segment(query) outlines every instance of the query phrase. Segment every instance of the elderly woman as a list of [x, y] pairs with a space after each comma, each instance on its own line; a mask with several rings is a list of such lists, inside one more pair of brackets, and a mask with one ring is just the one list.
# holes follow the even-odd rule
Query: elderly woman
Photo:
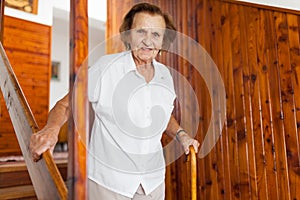
[[[95, 118], [90, 139], [88, 161], [89, 195], [90, 199], [107, 199], [111, 200], [118, 199], [164, 199], [165, 193], [165, 165], [162, 148], [161, 137], [164, 132], [177, 137], [187, 154], [192, 144], [197, 152], [199, 143], [188, 135], [178, 124], [172, 115], [174, 99], [176, 98], [172, 78], [167, 67], [154, 59], [162, 49], [166, 49], [175, 38], [175, 28], [169, 17], [160, 10], [157, 6], [145, 3], [134, 5], [126, 15], [120, 28], [121, 38], [128, 51], [120, 53], [102, 56], [88, 71], [88, 93], [89, 99], [95, 112]], [[47, 124], [38, 134], [34, 134], [31, 139], [31, 149], [34, 160], [39, 160], [41, 154], [48, 149], [53, 150], [58, 138], [59, 129], [68, 118], [69, 108], [68, 95], [62, 98], [49, 113]]]

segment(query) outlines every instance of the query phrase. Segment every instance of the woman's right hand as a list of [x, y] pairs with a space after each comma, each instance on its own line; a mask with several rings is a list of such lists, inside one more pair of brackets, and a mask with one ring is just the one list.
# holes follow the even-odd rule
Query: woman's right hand
[[30, 148], [32, 155], [33, 160], [36, 162], [41, 159], [41, 154], [50, 149], [50, 153], [53, 154], [53, 151], [56, 144], [58, 140], [58, 136], [61, 126], [67, 121], [69, 114], [69, 96], [67, 93], [62, 99], [58, 101], [55, 105], [50, 111], [48, 117], [47, 124], [43, 129], [36, 133], [31, 136], [30, 144]]
[[55, 127], [49, 127], [45, 126], [43, 129], [38, 132], [34, 134], [32, 134], [30, 141], [30, 148], [32, 155], [33, 160], [36, 162], [41, 159], [41, 155], [49, 149], [51, 154], [53, 154], [54, 148], [58, 140], [58, 135], [60, 128], [59, 126]]

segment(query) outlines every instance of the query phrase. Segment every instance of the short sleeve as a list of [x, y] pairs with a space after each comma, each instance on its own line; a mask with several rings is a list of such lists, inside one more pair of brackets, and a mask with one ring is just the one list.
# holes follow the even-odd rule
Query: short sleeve
[[96, 102], [99, 100], [101, 88], [101, 72], [102, 74], [101, 66], [103, 65], [101, 57], [93, 66], [89, 67], [88, 72], [88, 97], [90, 102]]

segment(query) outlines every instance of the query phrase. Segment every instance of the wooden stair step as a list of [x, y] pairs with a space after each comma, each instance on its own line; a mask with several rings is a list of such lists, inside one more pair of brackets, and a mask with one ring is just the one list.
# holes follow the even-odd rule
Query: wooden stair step
[[27, 198], [32, 197], [29, 199], [36, 199], [36, 195], [34, 189], [32, 185], [21, 185], [23, 186], [8, 187], [4, 188], [0, 188], [0, 199], [10, 199]]

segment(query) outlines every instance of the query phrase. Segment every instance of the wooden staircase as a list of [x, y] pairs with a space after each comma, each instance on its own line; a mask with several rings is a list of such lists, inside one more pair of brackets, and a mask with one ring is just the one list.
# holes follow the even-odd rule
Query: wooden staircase
[[[42, 159], [38, 162], [33, 162], [29, 148], [30, 136], [39, 130], [39, 128], [30, 109], [19, 84], [1, 42], [0, 45], [0, 85], [6, 105], [8, 111], [23, 155], [24, 161], [17, 163], [1, 163], [0, 172], [0, 180], [1, 184], [0, 189], [0, 199], [16, 199], [20, 198], [33, 199], [87, 199], [86, 188], [87, 184], [86, 179], [86, 155], [84, 151], [82, 143], [78, 141], [78, 135], [74, 131], [74, 126], [69, 126], [69, 149], [68, 160], [58, 161], [54, 160], [49, 151], [45, 152]], [[70, 69], [71, 73], [70, 90], [73, 91], [73, 85], [75, 81], [76, 74], [83, 61], [87, 56], [88, 29], [87, 6], [87, 0], [80, 0], [75, 2], [71, 0], [70, 17], [70, 32], [71, 36], [70, 55]], [[1, 1], [0, 24], [1, 29], [0, 34], [0, 42], [3, 38], [3, 31], [4, 1]], [[87, 80], [84, 76], [77, 94], [84, 94], [86, 90]], [[80, 95], [76, 100], [82, 104], [77, 111], [81, 113], [86, 112], [82, 106], [86, 100], [79, 97], [85, 95]], [[86, 128], [85, 120], [80, 126], [81, 130]], [[75, 87], [74, 91], [78, 90]]]
[[38, 127], [22, 91], [17, 80], [13, 70], [6, 55], [2, 44], [0, 44], [0, 84], [2, 93], [15, 130], [24, 159], [34, 187], [36, 191], [36, 195], [41, 199], [46, 199], [51, 196], [55, 199], [67, 199], [67, 189], [65, 184], [51, 155], [49, 151], [45, 152], [42, 160], [36, 163], [33, 160], [29, 149], [30, 135], [38, 131]]
[[[37, 199], [37, 197], [31, 180], [29, 174], [25, 161], [6, 160], [6, 161], [2, 158], [0, 162], [0, 199]], [[65, 155], [64, 158], [55, 159], [55, 162], [64, 181], [66, 181], [67, 177], [67, 159]], [[21, 160], [22, 158], [20, 155], [19, 157]]]

